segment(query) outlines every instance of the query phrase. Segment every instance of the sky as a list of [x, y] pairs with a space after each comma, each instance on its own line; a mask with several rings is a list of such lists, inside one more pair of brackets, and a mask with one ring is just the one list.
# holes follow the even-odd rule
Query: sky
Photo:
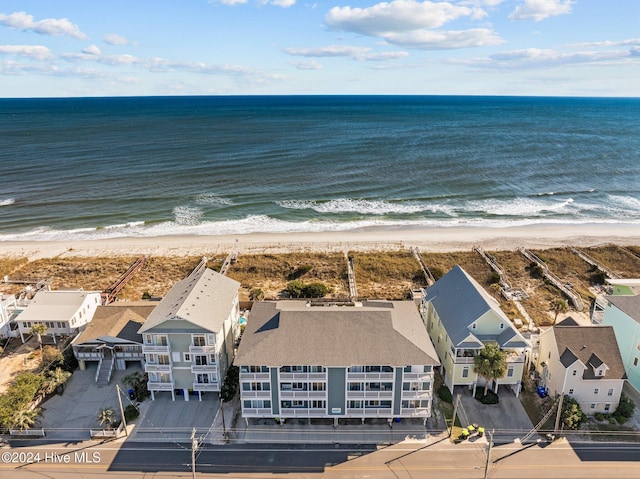
[[595, 96], [640, 97], [640, 0], [386, 0], [1, 0], [0, 5], [0, 97], [74, 97], [95, 96], [365, 94]]

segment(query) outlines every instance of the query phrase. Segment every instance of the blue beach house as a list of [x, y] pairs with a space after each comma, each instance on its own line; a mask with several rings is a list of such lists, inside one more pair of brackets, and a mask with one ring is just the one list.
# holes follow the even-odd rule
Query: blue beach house
[[606, 303], [602, 324], [613, 327], [624, 365], [628, 380], [635, 389], [640, 391], [640, 295], [614, 295], [605, 297], [607, 304]]

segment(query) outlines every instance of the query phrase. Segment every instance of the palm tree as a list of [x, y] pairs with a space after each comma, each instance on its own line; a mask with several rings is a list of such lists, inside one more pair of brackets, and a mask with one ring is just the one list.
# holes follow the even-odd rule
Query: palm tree
[[42, 335], [46, 333], [48, 328], [45, 324], [39, 323], [37, 323], [32, 326], [30, 333], [36, 335], [41, 351], [42, 349]]
[[113, 409], [103, 408], [105, 409], [101, 409], [99, 413], [97, 418], [99, 421], [100, 425], [105, 424], [108, 430], [111, 429], [111, 425], [113, 421], [114, 417], [114, 411]]
[[557, 320], [559, 313], [564, 313], [568, 311], [568, 304], [564, 299], [560, 298], [555, 298], [551, 300], [550, 305], [555, 314], [553, 324], [555, 324]]
[[54, 370], [47, 373], [49, 379], [46, 385], [45, 392], [48, 394], [52, 393], [59, 387], [64, 385], [71, 375], [71, 373], [62, 369], [59, 367]]
[[41, 410], [39, 409], [23, 409], [17, 411], [12, 418], [12, 426], [23, 431], [31, 428], [37, 421], [38, 416]]
[[485, 378], [484, 396], [486, 396], [490, 382], [496, 380], [505, 376], [507, 369], [506, 358], [507, 354], [505, 351], [501, 350], [499, 346], [494, 344], [486, 344], [484, 348], [480, 351], [478, 355], [474, 357], [474, 372]]

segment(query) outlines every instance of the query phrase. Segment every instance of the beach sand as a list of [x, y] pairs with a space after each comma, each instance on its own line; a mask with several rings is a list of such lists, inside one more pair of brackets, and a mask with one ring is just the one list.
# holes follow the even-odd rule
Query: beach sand
[[621, 245], [640, 245], [640, 225], [587, 224], [583, 225], [538, 225], [503, 228], [469, 227], [464, 228], [372, 229], [315, 233], [253, 234], [229, 236], [184, 236], [130, 237], [77, 241], [56, 241], [0, 242], [0, 255], [25, 256], [31, 259], [78, 256], [109, 256], [142, 254], [156, 256], [182, 256], [218, 254], [236, 250], [241, 254], [300, 252], [309, 251], [359, 251], [396, 250], [415, 246], [426, 252], [466, 251], [477, 245], [489, 251], [513, 250], [519, 247], [538, 249], [566, 246], [588, 247], [610, 243]]

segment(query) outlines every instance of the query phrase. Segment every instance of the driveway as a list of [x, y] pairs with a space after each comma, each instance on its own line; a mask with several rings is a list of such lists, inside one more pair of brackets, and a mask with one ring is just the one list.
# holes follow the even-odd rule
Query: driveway
[[494, 431], [494, 443], [499, 444], [511, 442], [523, 436], [534, 427], [529, 418], [522, 404], [512, 391], [502, 385], [499, 390], [499, 404], [491, 405], [485, 405], [474, 399], [467, 387], [458, 386], [454, 391], [454, 401], [457, 394], [461, 395], [457, 414], [463, 426], [475, 423], [485, 428], [486, 432]]

